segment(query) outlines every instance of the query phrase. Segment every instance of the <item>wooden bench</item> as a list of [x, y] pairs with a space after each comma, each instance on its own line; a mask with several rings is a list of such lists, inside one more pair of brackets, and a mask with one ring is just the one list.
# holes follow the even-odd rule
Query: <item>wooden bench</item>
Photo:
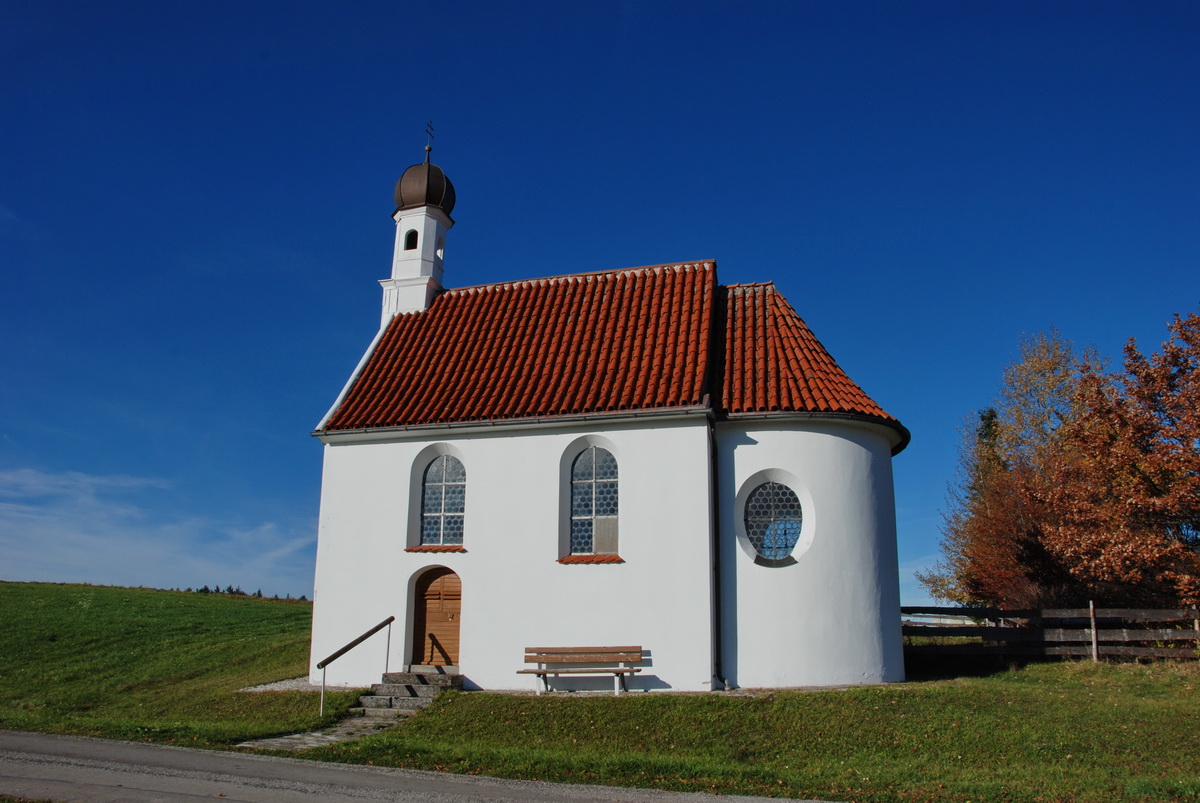
[[[643, 661], [641, 646], [612, 646], [608, 647], [526, 647], [524, 660], [526, 664], [538, 664], [537, 668], [518, 669], [518, 674], [532, 674], [540, 677], [546, 690], [550, 689], [548, 676], [612, 674], [614, 678], [614, 695], [619, 695], [625, 688], [625, 676], [641, 672], [640, 668], [632, 665]], [[542, 687], [538, 687], [536, 694], [541, 695]]]

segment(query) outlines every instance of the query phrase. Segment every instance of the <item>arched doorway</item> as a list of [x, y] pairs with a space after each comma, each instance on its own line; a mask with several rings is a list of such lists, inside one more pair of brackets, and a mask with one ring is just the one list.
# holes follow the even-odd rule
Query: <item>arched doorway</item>
[[459, 637], [461, 606], [461, 580], [456, 573], [446, 567], [437, 567], [426, 572], [418, 578], [415, 586], [412, 652], [411, 664], [442, 666], [459, 664]]

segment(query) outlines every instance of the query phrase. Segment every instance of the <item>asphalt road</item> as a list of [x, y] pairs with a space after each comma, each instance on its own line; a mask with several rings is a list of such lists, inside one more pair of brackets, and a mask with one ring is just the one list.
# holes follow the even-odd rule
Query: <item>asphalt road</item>
[[153, 801], [223, 800], [250, 803], [305, 803], [340, 800], [461, 802], [497, 801], [677, 801], [683, 803], [750, 801], [761, 803], [761, 798], [724, 796], [509, 780], [418, 771], [322, 763], [304, 760], [77, 737], [6, 731], [0, 731], [0, 793], [27, 798], [90, 803], [149, 803]]

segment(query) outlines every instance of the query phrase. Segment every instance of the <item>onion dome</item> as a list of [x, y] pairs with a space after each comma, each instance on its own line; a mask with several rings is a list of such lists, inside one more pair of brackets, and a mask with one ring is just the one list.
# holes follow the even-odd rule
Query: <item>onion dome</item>
[[405, 171], [395, 186], [394, 198], [398, 209], [431, 206], [441, 208], [448, 216], [452, 212], [456, 199], [454, 187], [441, 168], [429, 162], [427, 153], [425, 162], [411, 166]]

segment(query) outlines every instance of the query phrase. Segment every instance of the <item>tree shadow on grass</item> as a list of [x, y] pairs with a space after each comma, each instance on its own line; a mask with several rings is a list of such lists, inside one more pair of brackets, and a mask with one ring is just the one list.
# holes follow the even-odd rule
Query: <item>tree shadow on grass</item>
[[1020, 657], [997, 655], [973, 655], [937, 654], [926, 653], [914, 654], [906, 650], [905, 657], [906, 679], [910, 682], [941, 680], [969, 677], [985, 677], [1003, 673], [1035, 663], [1042, 663], [1055, 660], [1032, 657]]

